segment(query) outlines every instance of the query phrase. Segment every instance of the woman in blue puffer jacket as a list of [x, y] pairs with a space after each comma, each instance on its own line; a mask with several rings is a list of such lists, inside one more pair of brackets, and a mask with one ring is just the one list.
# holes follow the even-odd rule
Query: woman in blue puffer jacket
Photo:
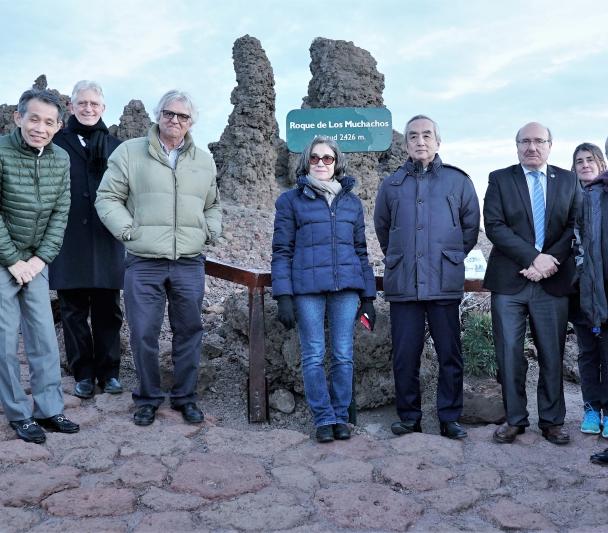
[[[355, 319], [363, 315], [373, 329], [374, 321], [375, 278], [368, 260], [363, 211], [360, 199], [351, 192], [356, 180], [345, 175], [346, 160], [336, 143], [328, 137], [316, 137], [301, 154], [297, 170], [297, 187], [284, 193], [277, 199], [273, 238], [272, 273], [273, 296], [278, 302], [278, 319], [289, 330], [297, 323], [301, 347], [303, 379], [306, 397], [314, 419], [317, 441], [322, 442], [349, 439], [348, 410], [352, 396], [353, 358], [353, 335]], [[325, 318], [327, 314], [332, 349], [330, 371], [327, 380], [324, 368], [325, 346]]]

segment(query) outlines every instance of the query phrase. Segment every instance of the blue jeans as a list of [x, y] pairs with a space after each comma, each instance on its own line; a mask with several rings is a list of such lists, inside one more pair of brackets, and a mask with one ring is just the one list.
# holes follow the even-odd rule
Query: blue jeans
[[[359, 292], [346, 290], [334, 293], [296, 295], [294, 299], [301, 349], [303, 378], [305, 393], [316, 427], [348, 422], [348, 410], [352, 397], [353, 361], [353, 334], [357, 308], [359, 303]], [[324, 366], [325, 350], [325, 334], [324, 321], [327, 312], [332, 349], [329, 382], [326, 378]]]

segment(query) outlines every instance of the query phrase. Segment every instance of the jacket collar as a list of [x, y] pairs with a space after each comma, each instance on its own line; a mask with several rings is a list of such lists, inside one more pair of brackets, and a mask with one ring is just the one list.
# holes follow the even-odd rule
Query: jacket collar
[[[414, 161], [409, 157], [404, 164], [393, 174], [389, 184], [397, 186], [401, 185], [407, 176], [417, 176]], [[433, 160], [429, 165], [426, 173], [437, 175], [439, 170], [442, 166], [442, 161], [438, 153], [436, 154]]]
[[54, 147], [52, 141], [44, 147], [41, 153], [37, 148], [33, 148], [26, 144], [22, 137], [20, 128], [16, 127], [10, 134], [9, 137], [11, 145], [17, 150], [23, 154], [29, 157], [40, 157], [44, 156], [48, 153], [53, 153]]
[[[309, 185], [308, 176], [304, 175], [298, 177], [296, 183], [296, 187], [306, 196], [311, 199], [315, 199], [319, 194]], [[344, 193], [350, 192], [353, 188], [355, 184], [355, 178], [348, 176], [343, 176], [336, 179], [341, 183], [342, 190], [339, 196]]]
[[[149, 150], [150, 154], [161, 162], [165, 162], [166, 158], [165, 153], [160, 143], [159, 136], [159, 129], [158, 124], [153, 124], [149, 130], [147, 136], [149, 144]], [[182, 153], [188, 152], [195, 147], [192, 136], [188, 130], [184, 138], [184, 143], [181, 149]], [[195, 151], [194, 149], [193, 158]]]

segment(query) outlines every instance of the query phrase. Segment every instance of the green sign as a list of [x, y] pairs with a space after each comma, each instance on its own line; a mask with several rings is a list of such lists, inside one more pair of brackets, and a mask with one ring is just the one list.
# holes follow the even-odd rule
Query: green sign
[[343, 152], [378, 152], [387, 150], [390, 146], [392, 141], [392, 119], [390, 111], [385, 108], [316, 108], [291, 110], [288, 114], [286, 133], [288, 149], [292, 152], [302, 152], [309, 142], [317, 136], [327, 136], [335, 140]]

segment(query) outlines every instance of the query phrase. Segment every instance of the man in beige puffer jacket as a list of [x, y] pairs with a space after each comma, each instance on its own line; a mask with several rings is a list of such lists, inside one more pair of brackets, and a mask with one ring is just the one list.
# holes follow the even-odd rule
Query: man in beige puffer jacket
[[189, 131], [196, 119], [196, 111], [189, 94], [179, 91], [169, 91], [161, 99], [155, 111], [158, 124], [152, 125], [146, 137], [129, 140], [120, 145], [109, 158], [108, 167], [97, 192], [96, 208], [101, 220], [115, 237], [124, 242], [127, 252], [124, 291], [126, 313], [131, 335], [131, 346], [140, 386], [132, 393], [136, 408], [133, 421], [138, 425], [152, 425], [157, 408], [164, 402], [164, 394], [160, 387], [158, 340], [168, 298], [168, 314], [173, 334], [174, 379], [170, 395], [171, 407], [181, 412], [187, 423], [201, 423], [205, 416], [196, 404], [196, 390], [202, 338], [201, 314], [204, 291], [204, 246], [216, 240], [221, 232], [221, 211], [216, 181], [216, 169], [211, 155], [195, 146]]

